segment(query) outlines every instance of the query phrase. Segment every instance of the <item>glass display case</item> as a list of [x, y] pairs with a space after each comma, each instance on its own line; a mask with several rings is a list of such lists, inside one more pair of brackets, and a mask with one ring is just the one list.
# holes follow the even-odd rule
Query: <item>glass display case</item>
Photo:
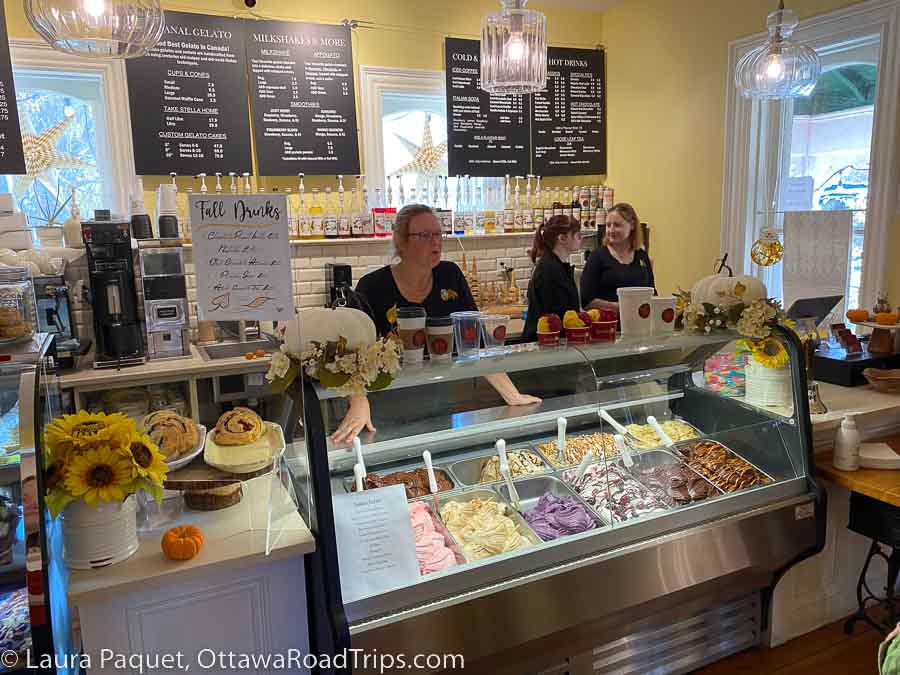
[[[44, 659], [56, 656], [54, 665], [67, 663], [64, 655], [72, 655], [72, 627], [66, 594], [67, 572], [62, 562], [62, 538], [59, 525], [50, 519], [43, 505], [43, 478], [39, 465], [44, 429], [52, 419], [60, 414], [60, 397], [55, 375], [47, 369], [48, 359], [43, 346], [26, 360], [21, 353], [16, 356], [22, 361], [0, 363], [0, 621], [3, 627], [0, 646], [3, 651], [2, 672], [26, 670], [27, 666], [48, 665]], [[67, 673], [67, 667], [50, 667], [39, 669], [43, 672]]]
[[[822, 549], [824, 537], [824, 495], [815, 480], [801, 343], [794, 334], [777, 327], [768, 346], [774, 357], [760, 356], [732, 334], [619, 339], [614, 343], [546, 348], [525, 344], [479, 360], [405, 367], [389, 388], [369, 395], [375, 431], [361, 436], [365, 478], [355, 478], [356, 451], [330, 442], [347, 406], [335, 392], [307, 382], [304, 391], [306, 454], [292, 465], [306, 516], [318, 540], [313, 627], [318, 649], [370, 648], [389, 653], [460, 653], [479, 672], [542, 672], [624, 639], [609, 662], [647, 672], [674, 660], [685, 670], [759, 641], [764, 626], [766, 602], [780, 575], [792, 564]], [[405, 488], [420, 573], [399, 584], [362, 595], [340, 584], [341, 559], [362, 554], [335, 533], [336, 496], [355, 491], [360, 484], [367, 490], [401, 483]], [[680, 636], [672, 626], [691, 625], [710, 612], [731, 612], [735, 602], [748, 623], [737, 631], [704, 631], [703, 639]], [[542, 398], [541, 403], [518, 407], [504, 405], [488, 380], [507, 374], [522, 392]], [[430, 452], [437, 485], [430, 484], [423, 454]], [[654, 630], [668, 630], [668, 639], [658, 643]], [[505, 464], [497, 447], [505, 445]]]

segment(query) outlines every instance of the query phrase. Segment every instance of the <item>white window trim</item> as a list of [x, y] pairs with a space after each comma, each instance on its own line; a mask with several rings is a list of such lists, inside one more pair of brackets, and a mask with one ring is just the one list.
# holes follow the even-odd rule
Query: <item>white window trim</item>
[[[869, 306], [886, 283], [889, 232], [898, 211], [898, 203], [895, 195], [900, 157], [898, 146], [900, 91], [896, 85], [900, 80], [900, 0], [872, 0], [803, 21], [795, 34], [797, 40], [816, 47], [844, 39], [851, 40], [863, 34], [879, 34], [880, 52], [870, 168], [869, 192], [863, 255], [860, 300], [862, 306]], [[733, 75], [736, 64], [743, 55], [764, 41], [766, 35], [762, 33], [730, 43], [727, 82], [723, 184], [723, 202], [721, 218], [721, 253], [729, 253], [729, 258], [742, 273], [750, 270], [749, 253], [752, 237], [745, 226], [752, 221], [748, 212], [750, 152], [754, 151], [750, 139], [757, 123], [752, 119], [752, 101], [741, 96], [734, 83]]]
[[89, 73], [100, 76], [105, 110], [111, 175], [102, 177], [110, 186], [115, 201], [107, 206], [113, 213], [124, 215], [128, 214], [128, 196], [132, 190], [135, 172], [124, 60], [93, 60], [73, 57], [56, 51], [40, 40], [10, 39], [10, 51], [14, 67]]
[[376, 66], [360, 65], [360, 95], [362, 111], [362, 127], [366, 180], [371, 190], [376, 186], [384, 185], [385, 181], [382, 115], [382, 98], [384, 94], [404, 93], [415, 94], [434, 94], [446, 96], [444, 71], [389, 68]]

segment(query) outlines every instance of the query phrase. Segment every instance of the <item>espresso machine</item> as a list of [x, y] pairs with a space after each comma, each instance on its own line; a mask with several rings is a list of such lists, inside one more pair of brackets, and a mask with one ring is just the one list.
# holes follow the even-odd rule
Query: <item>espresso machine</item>
[[141, 241], [139, 245], [139, 256], [142, 280], [148, 355], [150, 359], [190, 357], [189, 318], [183, 252], [181, 245], [161, 246], [162, 241], [154, 242]]
[[94, 368], [118, 367], [145, 363], [143, 339], [138, 313], [129, 221], [116, 221], [96, 218], [82, 223], [82, 232], [87, 254], [95, 338]]
[[348, 300], [350, 292], [352, 288], [352, 269], [349, 264], [339, 263], [326, 263], [325, 268], [326, 286], [328, 294], [328, 307], [333, 307], [337, 303], [344, 303]]

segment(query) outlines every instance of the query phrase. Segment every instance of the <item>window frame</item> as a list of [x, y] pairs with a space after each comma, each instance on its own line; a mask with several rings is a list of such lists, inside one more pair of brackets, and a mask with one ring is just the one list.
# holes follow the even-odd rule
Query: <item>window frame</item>
[[362, 106], [362, 126], [364, 163], [366, 180], [370, 190], [385, 184], [383, 131], [382, 118], [383, 113], [382, 98], [384, 94], [426, 95], [446, 97], [445, 72], [441, 71], [396, 68], [365, 65], [360, 65], [360, 95]]
[[102, 103], [102, 117], [97, 119], [97, 127], [103, 120], [106, 131], [106, 141], [98, 143], [97, 154], [108, 162], [110, 174], [102, 179], [110, 186], [109, 192], [113, 195], [113, 202], [108, 205], [113, 214], [128, 214], [128, 197], [133, 188], [135, 173], [124, 60], [94, 60], [74, 58], [54, 50], [42, 41], [27, 39], [10, 39], [10, 51], [13, 68], [18, 68], [38, 71], [78, 73], [99, 77]]
[[[869, 306], [887, 281], [887, 248], [884, 244], [900, 206], [893, 193], [898, 185], [898, 162], [900, 155], [897, 146], [900, 115], [900, 93], [894, 83], [900, 80], [900, 0], [870, 0], [864, 3], [818, 16], [802, 22], [795, 33], [796, 39], [820, 50], [836, 42], [852, 42], [870, 35], [879, 35], [878, 89], [876, 94], [870, 163], [869, 191], [860, 288], [860, 304]], [[739, 273], [749, 273], [753, 268], [748, 254], [756, 233], [748, 225], [756, 223], [756, 213], [760, 196], [753, 193], [756, 180], [750, 164], [767, 173], [765, 180], [770, 186], [775, 174], [774, 168], [782, 168], [789, 159], [790, 148], [780, 149], [779, 156], [761, 165], [759, 160], [770, 156], [772, 144], [778, 143], [782, 125], [790, 122], [790, 102], [767, 106], [760, 113], [759, 102], [740, 96], [732, 76], [737, 63], [744, 54], [764, 42], [767, 34], [760, 33], [730, 43], [726, 89], [725, 148], [721, 221], [720, 253], [728, 253]], [[767, 276], [764, 269], [758, 271], [761, 277]]]

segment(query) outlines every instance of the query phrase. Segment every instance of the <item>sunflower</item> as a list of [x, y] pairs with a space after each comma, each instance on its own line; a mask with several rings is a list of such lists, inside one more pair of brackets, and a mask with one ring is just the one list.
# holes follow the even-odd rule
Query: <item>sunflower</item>
[[47, 429], [47, 438], [48, 446], [54, 454], [71, 450], [82, 450], [98, 443], [124, 442], [133, 430], [133, 422], [123, 413], [115, 413], [108, 415], [104, 413], [92, 413], [82, 410], [74, 415], [66, 415], [55, 419]]
[[141, 435], [134, 433], [127, 444], [123, 446], [121, 451], [124, 456], [130, 459], [132, 466], [133, 476], [137, 478], [148, 478], [154, 482], [162, 484], [168, 470], [164, 457], [148, 435]]
[[789, 359], [789, 355], [780, 341], [773, 339], [765, 339], [755, 345], [752, 353], [755, 360], [766, 368], [782, 368], [788, 365]]
[[126, 495], [126, 488], [132, 481], [132, 462], [105, 443], [75, 456], [69, 464], [65, 481], [65, 487], [75, 498], [83, 498], [86, 504], [93, 506], [100, 500], [110, 502], [123, 501]]

